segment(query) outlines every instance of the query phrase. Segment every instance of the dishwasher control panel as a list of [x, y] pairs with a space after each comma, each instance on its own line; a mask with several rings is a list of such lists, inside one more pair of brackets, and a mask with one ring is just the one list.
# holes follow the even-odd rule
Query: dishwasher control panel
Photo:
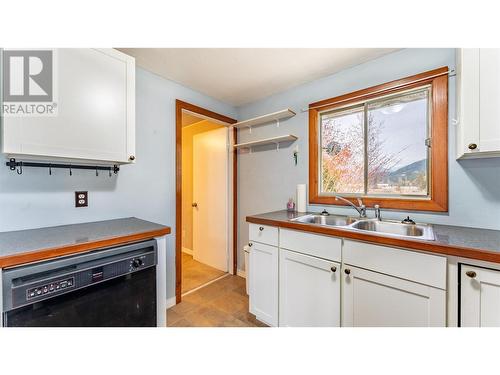
[[75, 284], [75, 280], [73, 276], [62, 280], [51, 282], [47, 284], [38, 286], [27, 290], [26, 295], [27, 300], [28, 300], [48, 294], [52, 294], [61, 290], [65, 290], [73, 288]]

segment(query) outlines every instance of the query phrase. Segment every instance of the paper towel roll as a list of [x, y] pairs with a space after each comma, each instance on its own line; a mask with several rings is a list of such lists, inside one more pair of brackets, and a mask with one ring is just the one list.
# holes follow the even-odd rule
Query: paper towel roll
[[296, 199], [297, 205], [296, 205], [298, 213], [299, 212], [306, 212], [307, 200], [306, 188], [306, 184], [298, 184], [297, 187], [297, 195]]

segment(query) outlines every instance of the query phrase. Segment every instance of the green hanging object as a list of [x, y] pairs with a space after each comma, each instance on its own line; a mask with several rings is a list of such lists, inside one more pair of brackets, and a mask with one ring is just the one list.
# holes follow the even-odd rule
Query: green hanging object
[[295, 164], [296, 167], [298, 163], [298, 151], [294, 151], [293, 156]]

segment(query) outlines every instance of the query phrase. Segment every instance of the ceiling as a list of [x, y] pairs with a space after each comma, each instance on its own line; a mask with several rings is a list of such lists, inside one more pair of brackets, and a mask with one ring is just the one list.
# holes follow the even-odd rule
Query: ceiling
[[136, 58], [136, 64], [163, 77], [234, 106], [239, 106], [259, 100], [271, 95], [334, 73], [376, 58], [396, 50], [392, 49], [361, 48], [353, 49], [336, 48], [330, 49], [297, 49], [231, 48], [226, 49], [214, 48], [147, 48], [139, 49], [120, 48], [120, 50]]

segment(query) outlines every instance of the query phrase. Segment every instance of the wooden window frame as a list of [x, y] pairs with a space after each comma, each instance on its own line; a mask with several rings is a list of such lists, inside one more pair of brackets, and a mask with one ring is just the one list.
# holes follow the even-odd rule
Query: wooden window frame
[[416, 88], [427, 85], [431, 86], [431, 137], [430, 160], [431, 164], [430, 175], [429, 197], [424, 198], [402, 197], [379, 197], [360, 195], [344, 197], [356, 204], [358, 197], [363, 199], [363, 203], [367, 206], [379, 205], [383, 208], [401, 210], [443, 212], [448, 212], [448, 67], [443, 67], [422, 73], [332, 98], [309, 104], [309, 203], [325, 205], [347, 205], [337, 200], [333, 196], [321, 195], [319, 191], [319, 121], [319, 113], [328, 110], [336, 109], [349, 105], [353, 105], [367, 100]]

